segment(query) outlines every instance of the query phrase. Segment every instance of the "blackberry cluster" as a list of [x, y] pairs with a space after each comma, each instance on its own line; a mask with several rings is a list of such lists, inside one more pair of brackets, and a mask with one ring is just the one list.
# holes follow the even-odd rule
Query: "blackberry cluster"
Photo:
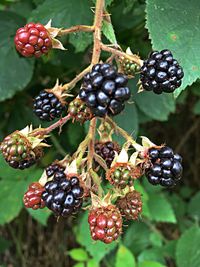
[[55, 180], [59, 180], [59, 177], [63, 178], [64, 176], [64, 172], [65, 168], [58, 163], [54, 163], [50, 165], [46, 168], [46, 174], [48, 178], [52, 177], [53, 175]]
[[41, 209], [45, 207], [45, 203], [41, 197], [44, 190], [44, 188], [40, 183], [36, 182], [30, 184], [28, 190], [24, 195], [23, 199], [25, 207], [27, 208], [31, 208], [35, 210], [40, 208]]
[[120, 148], [118, 144], [114, 142], [109, 141], [107, 142], [96, 142], [95, 146], [95, 150], [96, 154], [97, 154], [104, 159], [108, 167], [110, 167], [112, 162], [113, 162], [115, 156], [115, 152], [119, 152]]
[[141, 195], [140, 193], [136, 191], [133, 191], [126, 194], [126, 195], [118, 200], [116, 204], [119, 209], [121, 214], [128, 220], [137, 220], [142, 211], [142, 202]]
[[46, 206], [57, 216], [67, 217], [79, 211], [82, 205], [83, 200], [82, 199], [84, 192], [83, 188], [80, 185], [80, 183], [78, 177], [74, 176], [70, 177], [71, 178], [66, 178], [65, 173], [61, 171], [57, 173], [60, 175], [58, 175], [54, 174], [54, 177], [52, 181], [48, 181], [45, 185], [45, 190], [42, 195], [42, 199], [44, 200]]
[[124, 74], [130, 76], [136, 76], [134, 75], [140, 71], [140, 67], [135, 63], [131, 60], [129, 59], [121, 58], [120, 61], [120, 65]]
[[166, 49], [160, 52], [156, 51], [153, 51], [150, 55], [148, 59], [144, 61], [143, 65], [141, 68], [140, 79], [142, 83], [143, 88], [148, 91], [154, 90], [152, 91], [157, 94], [161, 94], [163, 92], [169, 93], [173, 92], [176, 88], [180, 87], [182, 82], [182, 79], [184, 75], [182, 67], [179, 64], [173, 57], [172, 52]]
[[106, 63], [104, 64], [97, 64], [93, 66], [92, 71], [84, 76], [84, 81], [81, 88], [79, 96], [83, 101], [85, 101], [87, 105], [95, 116], [104, 117], [106, 114], [111, 115], [116, 115], [120, 113], [125, 107], [124, 102], [130, 98], [130, 90], [127, 86], [128, 79], [122, 74], [117, 72], [116, 67]]
[[73, 119], [73, 120], [77, 121], [81, 123], [83, 123], [88, 120], [92, 119], [93, 115], [91, 112], [91, 110], [87, 107], [86, 103], [81, 100], [82, 99], [76, 98], [71, 102], [70, 103], [68, 109], [68, 113], [70, 114]]
[[137, 167], [133, 167], [131, 164], [127, 163], [116, 163], [107, 173], [106, 178], [109, 182], [115, 186], [120, 188], [123, 189], [128, 185], [128, 186], [132, 186], [133, 185], [133, 181], [141, 176], [141, 168]]
[[160, 148], [156, 148], [154, 147], [149, 149], [148, 153], [151, 167], [147, 169], [146, 174], [148, 180], [151, 184], [156, 185], [160, 184], [161, 185], [166, 187], [170, 187], [175, 185], [178, 180], [180, 180], [182, 173], [183, 168], [181, 163], [182, 159], [180, 155], [174, 153], [172, 149], [166, 146]]
[[42, 24], [38, 23], [34, 23], [30, 22], [22, 28], [19, 28], [16, 33], [14, 40], [16, 48], [19, 53], [25, 57], [33, 57], [31, 56], [39, 57], [43, 54], [47, 54], [50, 48], [51, 50], [52, 46], [52, 42], [48, 32], [46, 28]]
[[118, 238], [122, 231], [122, 220], [121, 215], [117, 207], [113, 206], [114, 205], [109, 205], [109, 206], [93, 208], [88, 217], [88, 221], [90, 228], [91, 236], [93, 240], [99, 240], [107, 244], [108, 244], [117, 239]]
[[0, 149], [6, 162], [13, 168], [23, 170], [30, 167], [36, 163], [41, 157], [43, 153], [42, 147], [38, 147], [32, 148], [32, 146], [28, 139], [18, 131], [15, 131], [15, 132], [7, 136], [3, 141], [0, 146]]
[[65, 105], [62, 103], [61, 102], [56, 95], [51, 92], [46, 92], [48, 91], [44, 90], [39, 93], [39, 94], [34, 100], [34, 110], [33, 108], [34, 113], [38, 116], [40, 120], [47, 121], [51, 121], [57, 118], [61, 117], [62, 113], [65, 109]]

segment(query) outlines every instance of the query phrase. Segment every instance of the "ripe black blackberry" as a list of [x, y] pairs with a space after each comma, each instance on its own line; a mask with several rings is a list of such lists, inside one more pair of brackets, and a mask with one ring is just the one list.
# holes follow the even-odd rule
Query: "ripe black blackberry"
[[95, 150], [96, 154], [97, 154], [104, 159], [108, 167], [110, 167], [112, 162], [113, 161], [115, 156], [115, 152], [119, 153], [120, 149], [119, 145], [115, 142], [108, 141], [106, 142], [96, 142], [95, 145]]
[[61, 117], [62, 113], [65, 109], [65, 103], [60, 99], [53, 93], [52, 94], [51, 90], [44, 90], [39, 93], [39, 94], [34, 100], [34, 106], [33, 104], [34, 110], [33, 108], [34, 113], [38, 116], [40, 120], [47, 121], [51, 121], [57, 118]]
[[170, 187], [176, 185], [176, 183], [181, 177], [183, 168], [181, 163], [182, 159], [180, 155], [174, 153], [172, 149], [166, 146], [160, 147], [162, 148], [153, 147], [149, 149], [148, 154], [150, 163], [150, 167], [146, 170], [146, 175], [149, 182], [154, 185], [158, 185], [159, 184], [163, 186]]
[[148, 59], [144, 61], [143, 65], [141, 68], [140, 78], [142, 85], [142, 86], [145, 90], [149, 91], [153, 90], [153, 92], [157, 94], [161, 94], [162, 92], [171, 93], [177, 88], [181, 86], [182, 80], [184, 73], [182, 68], [177, 61], [177, 60], [174, 59], [172, 54], [170, 50], [165, 49], [160, 52], [156, 51], [154, 51], [150, 54]]
[[58, 163], [54, 163], [50, 165], [46, 168], [46, 174], [48, 178], [49, 178], [53, 176], [54, 176], [54, 179], [57, 179], [57, 177], [61, 176], [59, 177], [64, 178], [65, 176], [64, 172], [65, 168]]
[[68, 217], [69, 216], [74, 213], [78, 212], [82, 205], [83, 200], [82, 200], [84, 192], [83, 187], [81, 187], [78, 177], [74, 176], [67, 178], [63, 174], [63, 176], [56, 179], [54, 175], [53, 180], [46, 183], [45, 186], [45, 190], [42, 195], [42, 199], [44, 200], [45, 204], [49, 209], [53, 211], [56, 216]]
[[104, 117], [106, 114], [111, 115], [116, 115], [120, 113], [125, 107], [124, 102], [130, 98], [130, 90], [127, 86], [128, 80], [126, 76], [122, 74], [117, 72], [116, 67], [109, 64], [106, 63], [102, 64], [97, 64], [93, 66], [92, 71], [84, 76], [84, 80], [80, 91], [79, 96], [87, 105], [95, 116]]

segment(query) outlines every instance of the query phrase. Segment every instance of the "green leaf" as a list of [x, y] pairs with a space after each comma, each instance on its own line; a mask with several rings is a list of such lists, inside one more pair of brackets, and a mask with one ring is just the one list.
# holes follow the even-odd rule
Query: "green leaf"
[[163, 95], [157, 95], [151, 92], [147, 92], [143, 91], [143, 92], [136, 94], [135, 93], [134, 99], [136, 103], [136, 104], [141, 111], [149, 117], [150, 117], [156, 120], [163, 121], [167, 120], [168, 116], [170, 113], [175, 111], [175, 102], [173, 96], [174, 95], [161, 94]]
[[199, 63], [200, 59], [199, 42], [199, 36], [200, 32], [199, 25], [199, 16], [200, 2], [197, 0], [193, 0], [191, 4], [188, 3], [188, 0], [177, 1], [171, 0], [166, 1], [154, 0], [148, 0], [146, 12], [147, 12], [147, 20], [146, 25], [149, 31], [151, 40], [152, 40], [153, 48], [158, 50], [167, 48], [173, 52], [174, 56], [180, 63], [184, 70], [185, 74], [181, 88], [175, 91], [176, 97], [188, 85], [192, 84], [196, 79], [200, 77], [200, 70]]
[[87, 267], [99, 267], [100, 266], [99, 263], [97, 263], [95, 259], [90, 259], [87, 263]]
[[0, 59], [1, 57], [0, 64], [0, 70], [1, 74], [0, 79], [0, 102], [8, 98], [11, 98], [15, 93], [24, 89], [31, 79], [33, 73], [35, 59], [29, 59], [21, 57], [16, 51], [14, 44], [14, 36], [17, 29], [21, 26], [25, 24], [25, 20], [20, 16], [12, 12], [6, 11], [0, 11]]
[[138, 180], [137, 179], [134, 183], [134, 187], [136, 191], [140, 192], [142, 200], [143, 205], [142, 206], [142, 216], [150, 217], [150, 214], [149, 209], [147, 204], [148, 202], [149, 197], [147, 192], [146, 192], [144, 188]]
[[87, 261], [88, 259], [88, 255], [86, 251], [84, 249], [80, 248], [76, 248], [74, 249], [73, 249], [67, 252], [72, 259], [76, 261]]
[[140, 263], [139, 263], [137, 267], [165, 267], [167, 266], [160, 263], [153, 261], [144, 261]]
[[162, 245], [162, 239], [160, 234], [156, 232], [152, 232], [150, 235], [150, 240], [153, 246], [157, 247], [161, 247]]
[[124, 246], [125, 245], [120, 245], [117, 252], [116, 258], [116, 262], [115, 267], [123, 267], [126, 262], [127, 267], [128, 266], [135, 267], [136, 265], [134, 256], [129, 249]]
[[198, 100], [195, 104], [193, 108], [193, 113], [197, 115], [200, 115], [200, 100]]
[[43, 225], [45, 226], [47, 225], [47, 221], [50, 215], [52, 214], [50, 210], [46, 208], [42, 209], [35, 210], [31, 209], [27, 209], [27, 210], [33, 218]]
[[176, 257], [177, 267], [188, 267], [190, 266], [195, 267], [199, 267], [200, 265], [200, 228], [195, 226], [191, 228], [185, 232], [184, 233], [178, 241], [177, 244], [176, 253]]
[[[138, 128], [138, 120], [137, 109], [134, 103], [127, 103], [124, 111], [120, 114], [114, 118], [114, 120], [117, 124], [131, 135], [135, 137], [137, 136]], [[117, 142], [118, 141], [123, 144], [124, 143], [124, 139], [120, 136], [120, 137], [118, 136]], [[128, 118], [130, 119], [127, 119]]]
[[128, 247], [134, 254], [135, 255], [146, 249], [150, 244], [150, 229], [141, 221], [139, 222], [135, 222], [129, 225], [129, 226], [126, 230], [123, 237], [123, 242], [127, 248]]
[[94, 259], [95, 257], [96, 262], [98, 262], [107, 254], [116, 247], [117, 243], [115, 242], [114, 242], [110, 244], [105, 244], [99, 241], [95, 242], [91, 239], [88, 222], [87, 220], [88, 216], [88, 214], [89, 213], [85, 212], [82, 218], [79, 222], [79, 224], [76, 230], [76, 237], [78, 242], [83, 246], [84, 246], [89, 253]]
[[103, 22], [103, 26], [102, 29], [103, 33], [109, 41], [113, 44], [117, 44], [117, 42], [114, 30], [112, 24], [109, 22], [104, 20]]
[[29, 19], [29, 21], [40, 21], [40, 22], [45, 24], [46, 23], [51, 19], [52, 19], [52, 26], [54, 27], [58, 27], [67, 28], [72, 26], [77, 25], [83, 24], [92, 25], [93, 17], [93, 13], [91, 12], [91, 8], [92, 6], [90, 1], [84, 0], [78, 0], [74, 1], [68, 0], [60, 0], [56, 1], [52, 0], [45, 0], [42, 4], [37, 6], [37, 7], [32, 13]]
[[22, 203], [24, 193], [27, 189], [28, 185], [36, 179], [40, 177], [41, 171], [39, 170], [29, 170], [29, 172], [25, 171], [23, 174], [22, 170], [20, 176], [19, 173], [12, 169], [11, 171], [10, 169], [9, 180], [4, 177], [5, 178], [0, 181], [0, 211], [1, 209], [0, 218], [0, 224], [2, 225], [9, 222], [15, 218], [19, 213], [21, 209], [23, 206], [23, 201]]
[[85, 264], [81, 262], [79, 263], [78, 263], [72, 266], [75, 267], [85, 267]]
[[138, 262], [151, 261], [157, 261], [161, 263], [165, 263], [165, 261], [163, 253], [163, 249], [162, 247], [158, 248], [160, 247], [155, 247], [147, 249], [143, 251], [142, 251], [138, 257]]
[[75, 47], [75, 51], [76, 53], [84, 51], [88, 46], [92, 44], [93, 38], [91, 34], [83, 32], [79, 32], [81, 33], [75, 33], [70, 35], [69, 38], [70, 43]]
[[200, 192], [199, 192], [194, 196], [193, 196], [189, 203], [187, 211], [189, 215], [190, 214], [191, 217], [198, 218], [200, 221], [200, 210], [199, 206], [200, 200]]
[[149, 197], [148, 205], [151, 216], [149, 217], [153, 220], [157, 222], [163, 222], [176, 223], [176, 218], [174, 212], [170, 203], [163, 194], [150, 194]]

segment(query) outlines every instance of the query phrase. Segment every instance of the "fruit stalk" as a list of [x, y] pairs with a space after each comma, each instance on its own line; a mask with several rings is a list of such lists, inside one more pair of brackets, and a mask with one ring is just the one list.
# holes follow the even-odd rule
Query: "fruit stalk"
[[82, 25], [75, 25], [77, 26], [73, 26], [70, 28], [64, 29], [59, 32], [59, 36], [66, 35], [71, 33], [80, 32], [93, 32], [94, 30], [94, 26]]
[[[103, 17], [104, 3], [105, 5], [104, 0], [97, 0], [96, 3], [95, 13], [94, 22], [94, 29], [95, 27], [93, 38], [94, 42], [92, 58], [91, 64], [93, 65], [98, 63], [99, 61], [100, 56], [101, 52], [101, 34]], [[95, 151], [94, 147], [95, 143], [95, 138], [96, 122], [96, 118], [93, 118], [90, 122], [89, 135], [88, 154], [88, 170], [92, 169], [92, 165], [94, 153]]]
[[143, 65], [143, 60], [140, 59], [139, 56], [135, 55], [129, 55], [125, 53], [114, 48], [108, 46], [102, 43], [100, 45], [102, 50], [113, 54], [114, 55], [121, 57], [123, 57], [127, 59], [131, 60], [138, 65], [141, 66]]

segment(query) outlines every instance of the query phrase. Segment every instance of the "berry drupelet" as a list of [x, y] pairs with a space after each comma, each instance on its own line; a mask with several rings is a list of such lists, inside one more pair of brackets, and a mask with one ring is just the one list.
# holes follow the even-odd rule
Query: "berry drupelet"
[[119, 237], [122, 231], [122, 218], [120, 213], [117, 207], [113, 205], [109, 205], [107, 206], [97, 207], [92, 209], [89, 214], [88, 218], [88, 222], [90, 227], [91, 236], [93, 240], [99, 240], [107, 244], [111, 243]]
[[48, 181], [45, 185], [45, 190], [42, 195], [42, 199], [44, 200], [46, 206], [57, 216], [67, 217], [79, 211], [82, 205], [83, 200], [82, 200], [84, 192], [84, 190], [81, 186], [78, 177], [74, 176], [70, 177], [71, 178], [66, 178], [65, 174], [61, 172], [54, 173], [54, 177], [52, 181]]
[[95, 145], [95, 153], [97, 154], [104, 159], [108, 167], [110, 167], [113, 160], [114, 160], [115, 155], [116, 151], [117, 153], [121, 150], [120, 149], [119, 145], [115, 142], [108, 141], [106, 142], [96, 142]]
[[36, 182], [30, 184], [28, 190], [24, 195], [23, 199], [25, 207], [27, 208], [31, 208], [35, 210], [40, 208], [41, 209], [45, 207], [45, 203], [41, 197], [44, 190], [44, 188], [40, 183]]
[[93, 66], [92, 71], [84, 76], [83, 83], [80, 91], [79, 96], [87, 105], [95, 116], [103, 117], [108, 114], [109, 115], [116, 115], [120, 113], [125, 107], [124, 102], [130, 98], [130, 90], [127, 86], [128, 80], [126, 76], [122, 74], [117, 72], [116, 67], [109, 64], [106, 63], [102, 64], [97, 64]]
[[65, 109], [66, 109], [65, 104], [61, 99], [60, 99], [53, 93], [49, 90], [43, 90], [43, 92], [42, 90], [36, 98], [35, 96], [33, 108], [34, 113], [38, 116], [40, 120], [47, 121], [51, 121], [57, 118], [61, 117], [62, 114]]
[[52, 47], [52, 42], [48, 32], [46, 28], [42, 24], [38, 23], [33, 23], [31, 22], [27, 24], [22, 28], [19, 28], [16, 33], [14, 40], [16, 48], [19, 53], [25, 57], [33, 57], [31, 56], [39, 57], [43, 54], [47, 54], [48, 52]]
[[142, 211], [142, 204], [141, 195], [140, 193], [136, 191], [133, 191], [128, 193], [124, 196], [117, 200], [116, 204], [120, 211], [121, 215], [125, 217], [128, 220], [137, 220]]
[[174, 153], [172, 149], [166, 146], [164, 146], [160, 148], [153, 147], [149, 149], [148, 154], [150, 163], [150, 167], [146, 170], [146, 175], [149, 182], [154, 185], [158, 185], [159, 184], [166, 187], [170, 187], [175, 185], [178, 180], [180, 180], [182, 173], [183, 168], [181, 163], [182, 159], [180, 155]]
[[170, 50], [165, 49], [160, 52], [156, 51], [154, 51], [150, 54], [148, 59], [144, 61], [143, 65], [141, 68], [140, 78], [142, 85], [143, 89], [147, 90], [148, 91], [152, 91], [157, 94], [161, 94], [162, 92], [171, 93], [176, 89], [181, 86], [182, 80], [184, 73], [182, 68], [177, 61], [177, 60], [174, 59], [172, 54]]

